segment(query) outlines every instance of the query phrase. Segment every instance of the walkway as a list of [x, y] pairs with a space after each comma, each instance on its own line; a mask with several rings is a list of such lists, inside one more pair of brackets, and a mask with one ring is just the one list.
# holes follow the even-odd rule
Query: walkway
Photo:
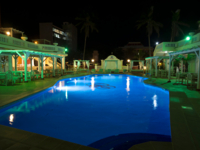
[[161, 87], [169, 90], [170, 92], [170, 114], [171, 128], [172, 142], [160, 142], [152, 141], [135, 145], [134, 146], [129, 149], [131, 150], [199, 150], [200, 148], [200, 92], [198, 91], [189, 90], [185, 85], [174, 85], [172, 84], [176, 82], [173, 78], [171, 83], [167, 83], [168, 79], [160, 79], [152, 78], [151, 80], [149, 79], [145, 81], [145, 83]]
[[[170, 90], [170, 110], [172, 142], [160, 142], [152, 141], [132, 146], [129, 150], [192, 150], [196, 150], [200, 149], [200, 92], [196, 91], [188, 90], [185, 85], [173, 85], [174, 81], [173, 78], [171, 83], [167, 83], [167, 79], [157, 79], [153, 78], [150, 80], [146, 80], [145, 83], [150, 84], [164, 88]], [[17, 149], [24, 150], [22, 149], [37, 150], [43, 149], [46, 150], [59, 150], [66, 149], [78, 150], [94, 149], [89, 147], [88, 147], [61, 140], [25, 131], [1, 125], [0, 126], [0, 149], [5, 150]], [[73, 75], [69, 75], [58, 78], [46, 78], [43, 80], [37, 80], [33, 82], [24, 83], [13, 86], [0, 86], [0, 107], [37, 92], [52, 86], [60, 79], [68, 77], [73, 77]], [[86, 75], [85, 73], [81, 75]]]

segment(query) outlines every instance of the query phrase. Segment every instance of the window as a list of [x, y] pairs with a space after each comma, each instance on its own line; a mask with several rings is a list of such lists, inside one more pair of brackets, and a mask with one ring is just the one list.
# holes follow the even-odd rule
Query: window
[[60, 35], [55, 33], [54, 34], [54, 35], [56, 38], [60, 38]]

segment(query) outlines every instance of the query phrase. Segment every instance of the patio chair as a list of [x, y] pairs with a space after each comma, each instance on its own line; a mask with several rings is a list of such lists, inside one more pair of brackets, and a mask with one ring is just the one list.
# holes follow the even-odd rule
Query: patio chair
[[53, 73], [49, 72], [51, 71], [47, 69], [48, 70], [43, 71], [46, 73], [43, 74], [47, 77], [51, 77], [49, 76]]
[[[197, 73], [188, 73], [186, 78], [187, 82], [187, 87], [190, 87], [188, 86], [193, 87], [195, 86], [195, 82], [197, 82]], [[189, 82], [190, 80], [190, 84]]]
[[4, 72], [0, 72], [0, 81], [2, 85], [6, 85], [6, 73]]
[[103, 73], [103, 69], [99, 69], [98, 73]]
[[23, 72], [21, 71], [12, 71], [12, 72], [14, 76], [14, 83], [16, 83], [16, 80], [19, 80], [19, 82], [23, 82]]
[[111, 69], [108, 69], [104, 71], [107, 73], [111, 73]]
[[90, 73], [95, 73], [97, 71], [95, 69], [91, 69]]
[[14, 81], [13, 79], [13, 75], [11, 71], [9, 69], [6, 73], [6, 87], [8, 83], [11, 82], [13, 86]]
[[39, 76], [41, 76], [40, 72], [36, 70], [32, 70], [34, 71], [34, 74], [37, 78], [37, 80]]
[[123, 73], [125, 73], [129, 71], [127, 69], [123, 69]]
[[115, 73], [119, 73], [119, 69], [115, 69], [114, 72]]

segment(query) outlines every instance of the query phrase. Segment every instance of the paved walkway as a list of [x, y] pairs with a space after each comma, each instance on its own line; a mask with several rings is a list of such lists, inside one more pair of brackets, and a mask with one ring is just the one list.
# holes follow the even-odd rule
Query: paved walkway
[[145, 83], [161, 87], [169, 90], [170, 94], [170, 112], [171, 130], [172, 142], [162, 142], [150, 141], [145, 143], [137, 144], [130, 148], [130, 150], [200, 150], [200, 92], [191, 89], [187, 89], [186, 85], [177, 84], [179, 85], [172, 85], [175, 83], [175, 79], [170, 80], [172, 81], [171, 83], [167, 83], [168, 79], [151, 78], [153, 79], [149, 79], [145, 81]]
[[[145, 83], [150, 84], [164, 88], [170, 90], [170, 114], [171, 126], [172, 142], [161, 142], [151, 141], [144, 143], [138, 144], [131, 147], [130, 150], [179, 150], [196, 150], [200, 149], [200, 92], [192, 90], [187, 89], [186, 85], [172, 85], [176, 81], [172, 79], [172, 83], [167, 83], [167, 79], [157, 79], [153, 78], [150, 80], [146, 80]], [[47, 150], [60, 150], [64, 149], [75, 150], [80, 149], [78, 150], [94, 149], [89, 147], [49, 137], [13, 128], [1, 125], [0, 126], [0, 150], [14, 150], [18, 149], [23, 150], [38, 150], [42, 149]], [[60, 79], [68, 77], [73, 77], [73, 75], [69, 75], [58, 78], [46, 78], [43, 80], [37, 80], [32, 82], [24, 83], [19, 83], [14, 86], [0, 86], [0, 107], [3, 107], [7, 104], [14, 102], [19, 99], [38, 92], [52, 86]], [[81, 75], [86, 75], [85, 73]]]

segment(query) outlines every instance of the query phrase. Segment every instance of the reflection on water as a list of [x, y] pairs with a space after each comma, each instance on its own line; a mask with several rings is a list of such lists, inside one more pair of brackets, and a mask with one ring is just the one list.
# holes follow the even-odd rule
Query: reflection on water
[[128, 81], [126, 82], [127, 88], [126, 89], [128, 93], [130, 90], [130, 78], [128, 76], [126, 80]]
[[154, 111], [156, 109], [158, 105], [157, 104], [157, 95], [154, 95], [152, 99], [153, 99], [153, 101]]
[[91, 82], [91, 88], [93, 92], [94, 90], [94, 77], [90, 78], [92, 79]]
[[10, 114], [9, 119], [9, 124], [12, 125], [13, 124], [14, 116], [13, 114]]

